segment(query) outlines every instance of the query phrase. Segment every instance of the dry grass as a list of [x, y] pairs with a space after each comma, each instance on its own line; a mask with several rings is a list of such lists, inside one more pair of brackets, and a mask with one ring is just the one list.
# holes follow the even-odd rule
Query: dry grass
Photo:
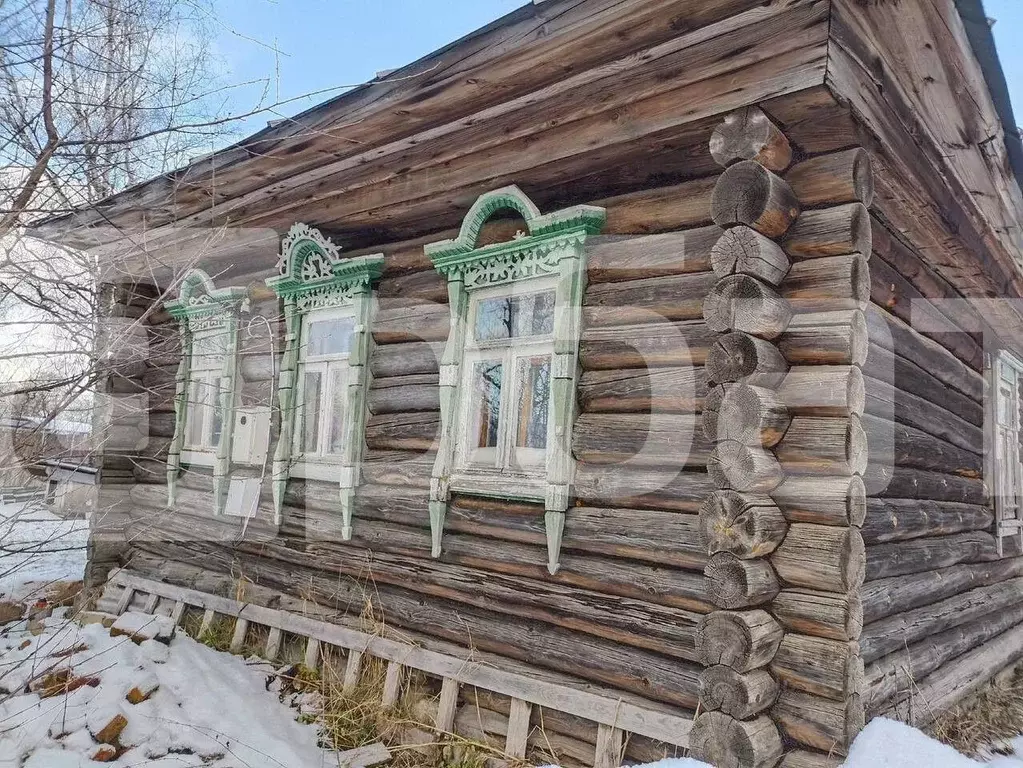
[[1003, 754], [1008, 747], [1009, 740], [1023, 733], [1023, 667], [1016, 669], [1006, 680], [994, 682], [966, 701], [942, 714], [927, 730], [935, 738], [953, 747], [963, 754], [972, 756], [982, 752]]

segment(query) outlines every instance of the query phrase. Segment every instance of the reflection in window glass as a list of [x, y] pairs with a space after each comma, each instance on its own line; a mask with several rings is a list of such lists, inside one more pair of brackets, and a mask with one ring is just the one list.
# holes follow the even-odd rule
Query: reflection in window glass
[[500, 405], [503, 367], [501, 363], [490, 361], [476, 362], [474, 367], [472, 392], [473, 396], [474, 425], [473, 430], [476, 436], [476, 447], [481, 448], [497, 447], [500, 415]]
[[345, 355], [350, 352], [351, 338], [354, 328], [354, 320], [350, 317], [309, 322], [307, 326], [305, 355], [309, 357], [331, 355]]
[[221, 378], [215, 377], [209, 387], [209, 401], [207, 411], [210, 415], [212, 420], [210, 439], [211, 448], [219, 446], [223, 423], [223, 415], [221, 405]]
[[554, 290], [544, 292], [487, 299], [482, 300], [477, 304], [475, 323], [475, 337], [477, 341], [483, 341], [549, 334], [553, 332], [555, 297]]
[[202, 426], [203, 399], [204, 395], [202, 382], [197, 379], [193, 379], [190, 384], [187, 396], [187, 407], [186, 411], [187, 427], [186, 445], [200, 447], [202, 443]]
[[543, 449], [547, 446], [548, 407], [550, 390], [550, 356], [537, 356], [536, 357], [522, 358], [517, 361], [516, 372], [518, 396], [517, 410], [516, 447]]
[[304, 375], [302, 394], [301, 419], [302, 423], [299, 433], [301, 437], [300, 451], [304, 453], [315, 453], [318, 449], [319, 426], [321, 391], [321, 374], [317, 371], [307, 371]]
[[191, 365], [193, 369], [201, 370], [220, 369], [223, 363], [223, 359], [227, 351], [227, 337], [226, 332], [219, 331], [196, 336], [192, 343], [192, 358]]
[[330, 434], [328, 443], [329, 447], [328, 452], [332, 454], [339, 454], [343, 452], [345, 412], [345, 370], [336, 364], [330, 368], [330, 396], [332, 400], [332, 405], [330, 417]]

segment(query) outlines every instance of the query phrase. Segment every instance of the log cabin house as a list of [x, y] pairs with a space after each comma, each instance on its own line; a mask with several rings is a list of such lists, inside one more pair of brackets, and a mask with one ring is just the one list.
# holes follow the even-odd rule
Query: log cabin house
[[176, 171], [35, 227], [36, 236], [95, 251], [108, 273], [104, 311], [143, 330], [143, 359], [119, 335], [97, 423], [106, 435], [88, 578], [119, 606], [235, 616], [234, 646], [256, 625], [268, 626], [271, 656], [291, 632], [306, 635], [309, 665], [331, 644], [343, 647], [351, 682], [369, 655], [386, 660], [385, 703], [411, 668], [439, 687], [431, 716], [437, 729], [493, 739], [512, 757], [607, 767], [684, 751], [720, 766], [835, 767], [866, 720], [885, 714], [924, 724], [1023, 655], [1020, 424], [1023, 324], [1013, 300], [1023, 296], [1023, 153], [980, 0], [550, 0], [528, 5], [436, 53]]

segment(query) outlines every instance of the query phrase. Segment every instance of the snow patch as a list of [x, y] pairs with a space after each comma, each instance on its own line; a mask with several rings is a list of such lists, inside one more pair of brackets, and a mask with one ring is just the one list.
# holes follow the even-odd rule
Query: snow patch
[[[298, 713], [267, 691], [266, 676], [271, 667], [213, 650], [178, 632], [168, 646], [149, 640], [137, 645], [129, 636], [113, 636], [100, 624], [79, 625], [74, 622], [47, 620], [44, 631], [36, 636], [8, 625], [0, 650], [0, 686], [14, 694], [0, 698], [0, 722], [5, 732], [0, 741], [0, 768], [80, 768], [95, 765], [90, 759], [99, 747], [91, 735], [120, 713], [128, 720], [117, 741], [126, 750], [109, 765], [119, 768], [144, 765], [171, 768], [202, 765], [211, 768], [325, 768], [336, 765], [336, 754], [319, 747], [317, 725], [297, 722]], [[97, 686], [84, 685], [69, 693], [44, 698], [36, 693], [23, 693], [27, 684], [39, 676], [65, 669], [74, 677], [99, 677]], [[139, 685], [152, 694], [134, 706], [125, 697]]]

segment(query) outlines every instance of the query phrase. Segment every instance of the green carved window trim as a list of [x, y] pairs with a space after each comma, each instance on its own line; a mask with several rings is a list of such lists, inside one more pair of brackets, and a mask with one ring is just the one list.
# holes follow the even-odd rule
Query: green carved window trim
[[200, 269], [191, 269], [183, 278], [178, 298], [165, 303], [164, 308], [179, 322], [182, 350], [175, 383], [174, 411], [175, 415], [174, 431], [167, 462], [168, 506], [176, 503], [177, 482], [180, 475], [189, 408], [187, 400], [191, 382], [193, 341], [197, 335], [209, 331], [222, 332], [226, 341], [221, 370], [218, 406], [222, 417], [221, 431], [213, 462], [215, 513], [223, 514], [227, 496], [234, 423], [233, 413], [237, 398], [238, 364], [238, 315], [247, 296], [247, 289], [239, 287], [216, 288], [210, 276]]
[[[441, 433], [431, 481], [430, 512], [433, 557], [441, 555], [444, 524], [451, 493], [451, 480], [456, 467], [456, 451], [460, 430], [468, 427], [459, 423], [462, 401], [463, 363], [465, 356], [471, 292], [475, 290], [547, 277], [556, 279], [549, 418], [553, 426], [546, 450], [543, 484], [549, 572], [555, 574], [560, 566], [560, 552], [566, 512], [571, 500], [575, 466], [571, 446], [578, 372], [578, 349], [582, 325], [582, 301], [586, 283], [585, 239], [601, 230], [607, 217], [604, 208], [581, 205], [543, 215], [532, 201], [515, 185], [483, 194], [468, 211], [456, 238], [425, 245], [425, 253], [448, 282], [451, 325], [440, 368]], [[510, 241], [477, 247], [482, 227], [497, 211], [512, 210], [523, 216], [527, 229]], [[511, 485], [486, 494], [514, 500], [536, 500]]]
[[348, 361], [345, 434], [344, 446], [337, 463], [339, 474], [339, 499], [342, 516], [342, 539], [351, 539], [355, 493], [361, 473], [369, 382], [370, 330], [375, 307], [372, 283], [382, 274], [384, 259], [382, 253], [341, 260], [340, 248], [317, 230], [301, 223], [295, 223], [283, 239], [276, 277], [266, 279], [266, 284], [283, 301], [285, 344], [278, 385], [281, 427], [273, 461], [273, 491], [275, 518], [279, 522], [293, 465], [298, 384], [297, 380], [303, 319], [309, 313], [321, 309], [349, 308], [353, 316], [354, 325]]

